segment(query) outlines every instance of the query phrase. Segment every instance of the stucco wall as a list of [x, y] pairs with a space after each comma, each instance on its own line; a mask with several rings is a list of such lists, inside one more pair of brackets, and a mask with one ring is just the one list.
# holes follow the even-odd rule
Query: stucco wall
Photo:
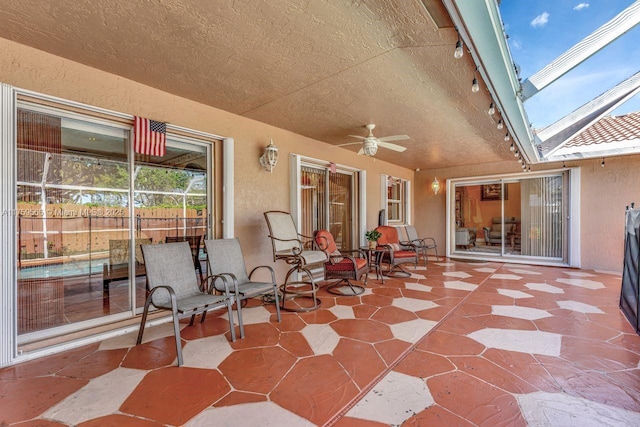
[[[565, 162], [567, 167], [579, 167], [581, 175], [580, 188], [580, 238], [581, 268], [615, 272], [622, 272], [624, 245], [624, 211], [626, 206], [633, 202], [640, 204], [640, 156], [606, 158], [605, 168], [601, 167], [601, 159]], [[434, 236], [444, 252], [446, 227], [446, 196], [444, 191], [435, 196], [429, 186], [435, 175], [443, 183], [446, 179], [521, 172], [519, 165], [515, 161], [426, 171], [416, 173], [415, 201], [416, 225], [420, 234]], [[561, 164], [556, 163], [547, 165], [533, 165], [533, 170], [559, 168]]]
[[[163, 91], [21, 45], [0, 38], [0, 81], [24, 89], [125, 113], [141, 116], [196, 130], [234, 138], [235, 142], [235, 207], [235, 234], [240, 239], [249, 267], [261, 264], [272, 264], [271, 248], [263, 212], [269, 210], [290, 210], [289, 197], [289, 155], [293, 153], [333, 162], [367, 171], [367, 229], [377, 225], [377, 213], [380, 208], [380, 173], [388, 174], [413, 181], [414, 171], [370, 158], [319, 141], [179, 97]], [[272, 174], [261, 169], [258, 158], [271, 137], [278, 147], [280, 160]], [[278, 277], [283, 276], [284, 266], [277, 265]]]

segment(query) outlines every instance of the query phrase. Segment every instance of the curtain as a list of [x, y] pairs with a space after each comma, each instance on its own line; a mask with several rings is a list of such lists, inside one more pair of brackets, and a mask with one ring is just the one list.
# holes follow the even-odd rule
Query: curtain
[[522, 237], [521, 254], [524, 255], [557, 258], [561, 258], [563, 254], [563, 223], [562, 219], [563, 213], [563, 181], [562, 176], [544, 177], [521, 180], [521, 215]]

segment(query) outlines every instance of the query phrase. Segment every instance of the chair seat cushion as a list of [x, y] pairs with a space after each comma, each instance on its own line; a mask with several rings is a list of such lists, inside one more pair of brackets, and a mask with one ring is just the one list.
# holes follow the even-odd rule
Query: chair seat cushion
[[[353, 271], [353, 263], [348, 259], [343, 259], [341, 262], [333, 264], [325, 264], [326, 270], [329, 271]], [[359, 270], [365, 267], [367, 263], [365, 259], [359, 258], [355, 258], [356, 265], [356, 269]]]
[[413, 251], [405, 251], [402, 250], [398, 251], [394, 251], [393, 256], [394, 254], [394, 258], [407, 258], [416, 257], [416, 253]]

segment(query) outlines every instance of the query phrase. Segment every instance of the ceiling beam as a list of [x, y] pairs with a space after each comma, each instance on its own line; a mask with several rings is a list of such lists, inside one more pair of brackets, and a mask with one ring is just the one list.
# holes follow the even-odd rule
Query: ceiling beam
[[523, 101], [527, 100], [575, 67], [640, 23], [640, 0], [636, 1], [615, 17], [554, 60], [542, 69], [527, 79], [522, 84], [522, 90], [521, 97]]

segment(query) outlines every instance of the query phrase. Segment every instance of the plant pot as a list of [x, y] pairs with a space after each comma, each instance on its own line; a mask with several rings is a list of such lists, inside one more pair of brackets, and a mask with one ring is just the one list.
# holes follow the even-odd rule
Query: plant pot
[[369, 249], [375, 249], [377, 245], [377, 242], [375, 241], [369, 241]]

